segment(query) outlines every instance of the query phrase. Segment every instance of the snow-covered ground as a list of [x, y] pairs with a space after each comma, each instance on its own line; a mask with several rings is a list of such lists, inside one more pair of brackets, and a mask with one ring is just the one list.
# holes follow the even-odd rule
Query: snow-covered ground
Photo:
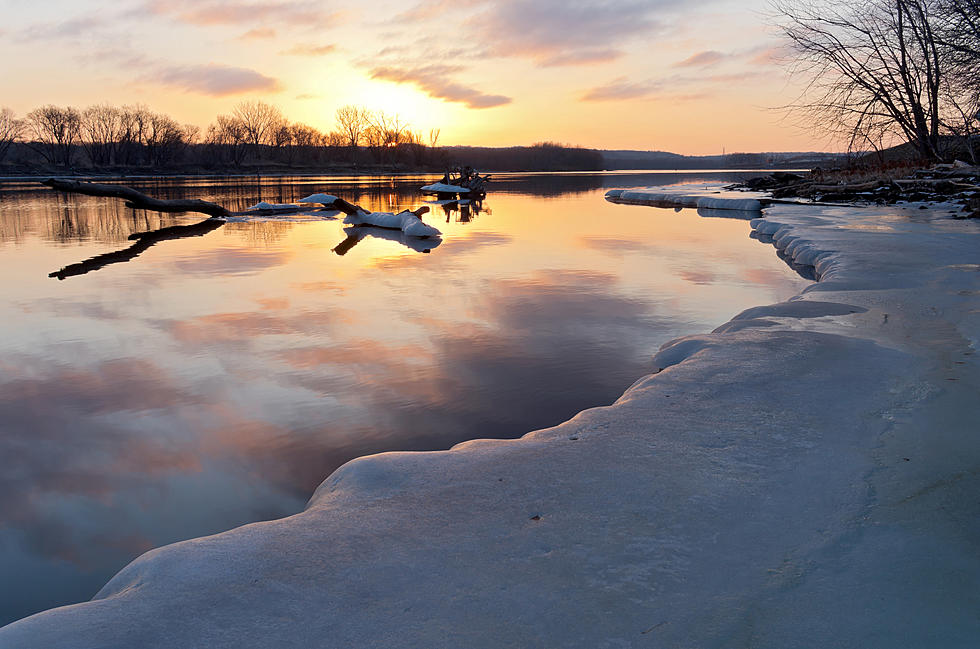
[[791, 260], [814, 267], [820, 281], [791, 302], [751, 309], [714, 331], [669, 343], [654, 359], [663, 371], [640, 379], [612, 406], [585, 411], [567, 423], [512, 441], [474, 441], [440, 453], [390, 453], [353, 460], [326, 479], [300, 514], [154, 550], [133, 562], [106, 585], [94, 601], [38, 614], [0, 630], [2, 649], [173, 647], [548, 647], [854, 647], [976, 647], [980, 636], [980, 386], [980, 223], [950, 220], [944, 207], [920, 210], [916, 205], [899, 208], [773, 207], [752, 223], [759, 238], [773, 242]]

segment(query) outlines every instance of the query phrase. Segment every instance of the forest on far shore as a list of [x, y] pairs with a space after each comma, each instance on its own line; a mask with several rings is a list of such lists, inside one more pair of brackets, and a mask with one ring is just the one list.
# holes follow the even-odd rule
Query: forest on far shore
[[440, 129], [422, 134], [398, 115], [346, 105], [336, 111], [334, 131], [324, 132], [306, 124], [290, 122], [277, 107], [260, 101], [243, 101], [228, 115], [218, 115], [205, 131], [194, 125], [179, 123], [171, 117], [142, 105], [130, 106], [94, 105], [84, 109], [49, 105], [34, 109], [20, 119], [9, 108], [0, 109], [0, 174], [77, 173], [168, 173], [329, 171], [354, 172], [444, 171], [447, 167], [470, 165], [481, 169], [563, 171], [604, 169], [603, 155], [597, 150], [548, 142], [505, 148], [439, 146]]
[[643, 169], [724, 169], [805, 168], [838, 161], [838, 156], [827, 154], [730, 153], [726, 155], [687, 156], [661, 151], [623, 151], [599, 150], [550, 142], [508, 147], [440, 146], [438, 128], [423, 134], [397, 115], [371, 111], [359, 106], [344, 106], [336, 112], [334, 129], [327, 133], [305, 124], [288, 121], [277, 107], [257, 100], [239, 103], [229, 115], [219, 115], [205, 131], [143, 106], [94, 105], [84, 109], [49, 105], [38, 108], [19, 118], [9, 109], [0, 109], [0, 175], [239, 174], [337, 173], [362, 174], [424, 172], [442, 173], [448, 168], [466, 165], [485, 171], [589, 171]]

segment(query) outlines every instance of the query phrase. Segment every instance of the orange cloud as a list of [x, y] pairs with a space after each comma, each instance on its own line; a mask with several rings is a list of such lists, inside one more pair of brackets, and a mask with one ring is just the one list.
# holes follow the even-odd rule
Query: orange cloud
[[371, 71], [371, 78], [403, 83], [414, 84], [432, 97], [451, 102], [463, 103], [469, 107], [478, 109], [495, 107], [511, 103], [512, 99], [508, 96], [488, 94], [452, 81], [449, 76], [461, 70], [459, 66], [432, 65], [416, 68], [378, 67]]

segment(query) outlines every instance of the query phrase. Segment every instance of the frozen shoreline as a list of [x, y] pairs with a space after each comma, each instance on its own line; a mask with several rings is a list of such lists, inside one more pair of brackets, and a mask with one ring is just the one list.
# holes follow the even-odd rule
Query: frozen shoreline
[[640, 379], [612, 406], [585, 411], [564, 424], [511, 441], [474, 441], [439, 453], [391, 453], [353, 460], [323, 481], [304, 513], [150, 551], [118, 574], [92, 602], [47, 611], [0, 629], [0, 647], [408, 647], [825, 646], [858, 647], [973, 646], [980, 633], [977, 617], [980, 461], [977, 346], [980, 333], [980, 226], [948, 219], [943, 209], [778, 206], [751, 224], [794, 262], [813, 266], [820, 281], [791, 302], [748, 310], [715, 331], [670, 342], [655, 358], [662, 372]]

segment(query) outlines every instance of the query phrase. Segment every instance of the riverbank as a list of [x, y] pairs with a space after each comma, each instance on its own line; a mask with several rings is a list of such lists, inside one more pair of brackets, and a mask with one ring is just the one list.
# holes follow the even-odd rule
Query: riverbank
[[566, 423], [513, 441], [475, 441], [438, 453], [388, 453], [351, 461], [324, 481], [302, 514], [150, 551], [121, 572], [90, 602], [42, 613], [0, 629], [0, 647], [306, 647], [310, 646], [411, 647], [815, 646], [876, 647], [972, 646], [978, 633], [977, 491], [980, 441], [976, 440], [980, 274], [978, 223], [949, 219], [949, 207], [881, 206], [850, 208], [777, 205], [751, 223], [758, 238], [772, 242], [792, 262], [812, 267], [819, 282], [791, 302], [748, 310], [714, 332], [669, 343], [654, 359], [662, 371], [639, 380], [612, 406], [585, 411]]
[[954, 209], [955, 218], [980, 218], [980, 167], [958, 161], [950, 164], [937, 164], [931, 167], [860, 168], [830, 171], [815, 170], [807, 174], [778, 172], [750, 179], [733, 187], [748, 191], [766, 191], [775, 199], [807, 200], [822, 203], [846, 202], [861, 205], [895, 205], [918, 203], [921, 210], [929, 203], [950, 203], [961, 209]]

